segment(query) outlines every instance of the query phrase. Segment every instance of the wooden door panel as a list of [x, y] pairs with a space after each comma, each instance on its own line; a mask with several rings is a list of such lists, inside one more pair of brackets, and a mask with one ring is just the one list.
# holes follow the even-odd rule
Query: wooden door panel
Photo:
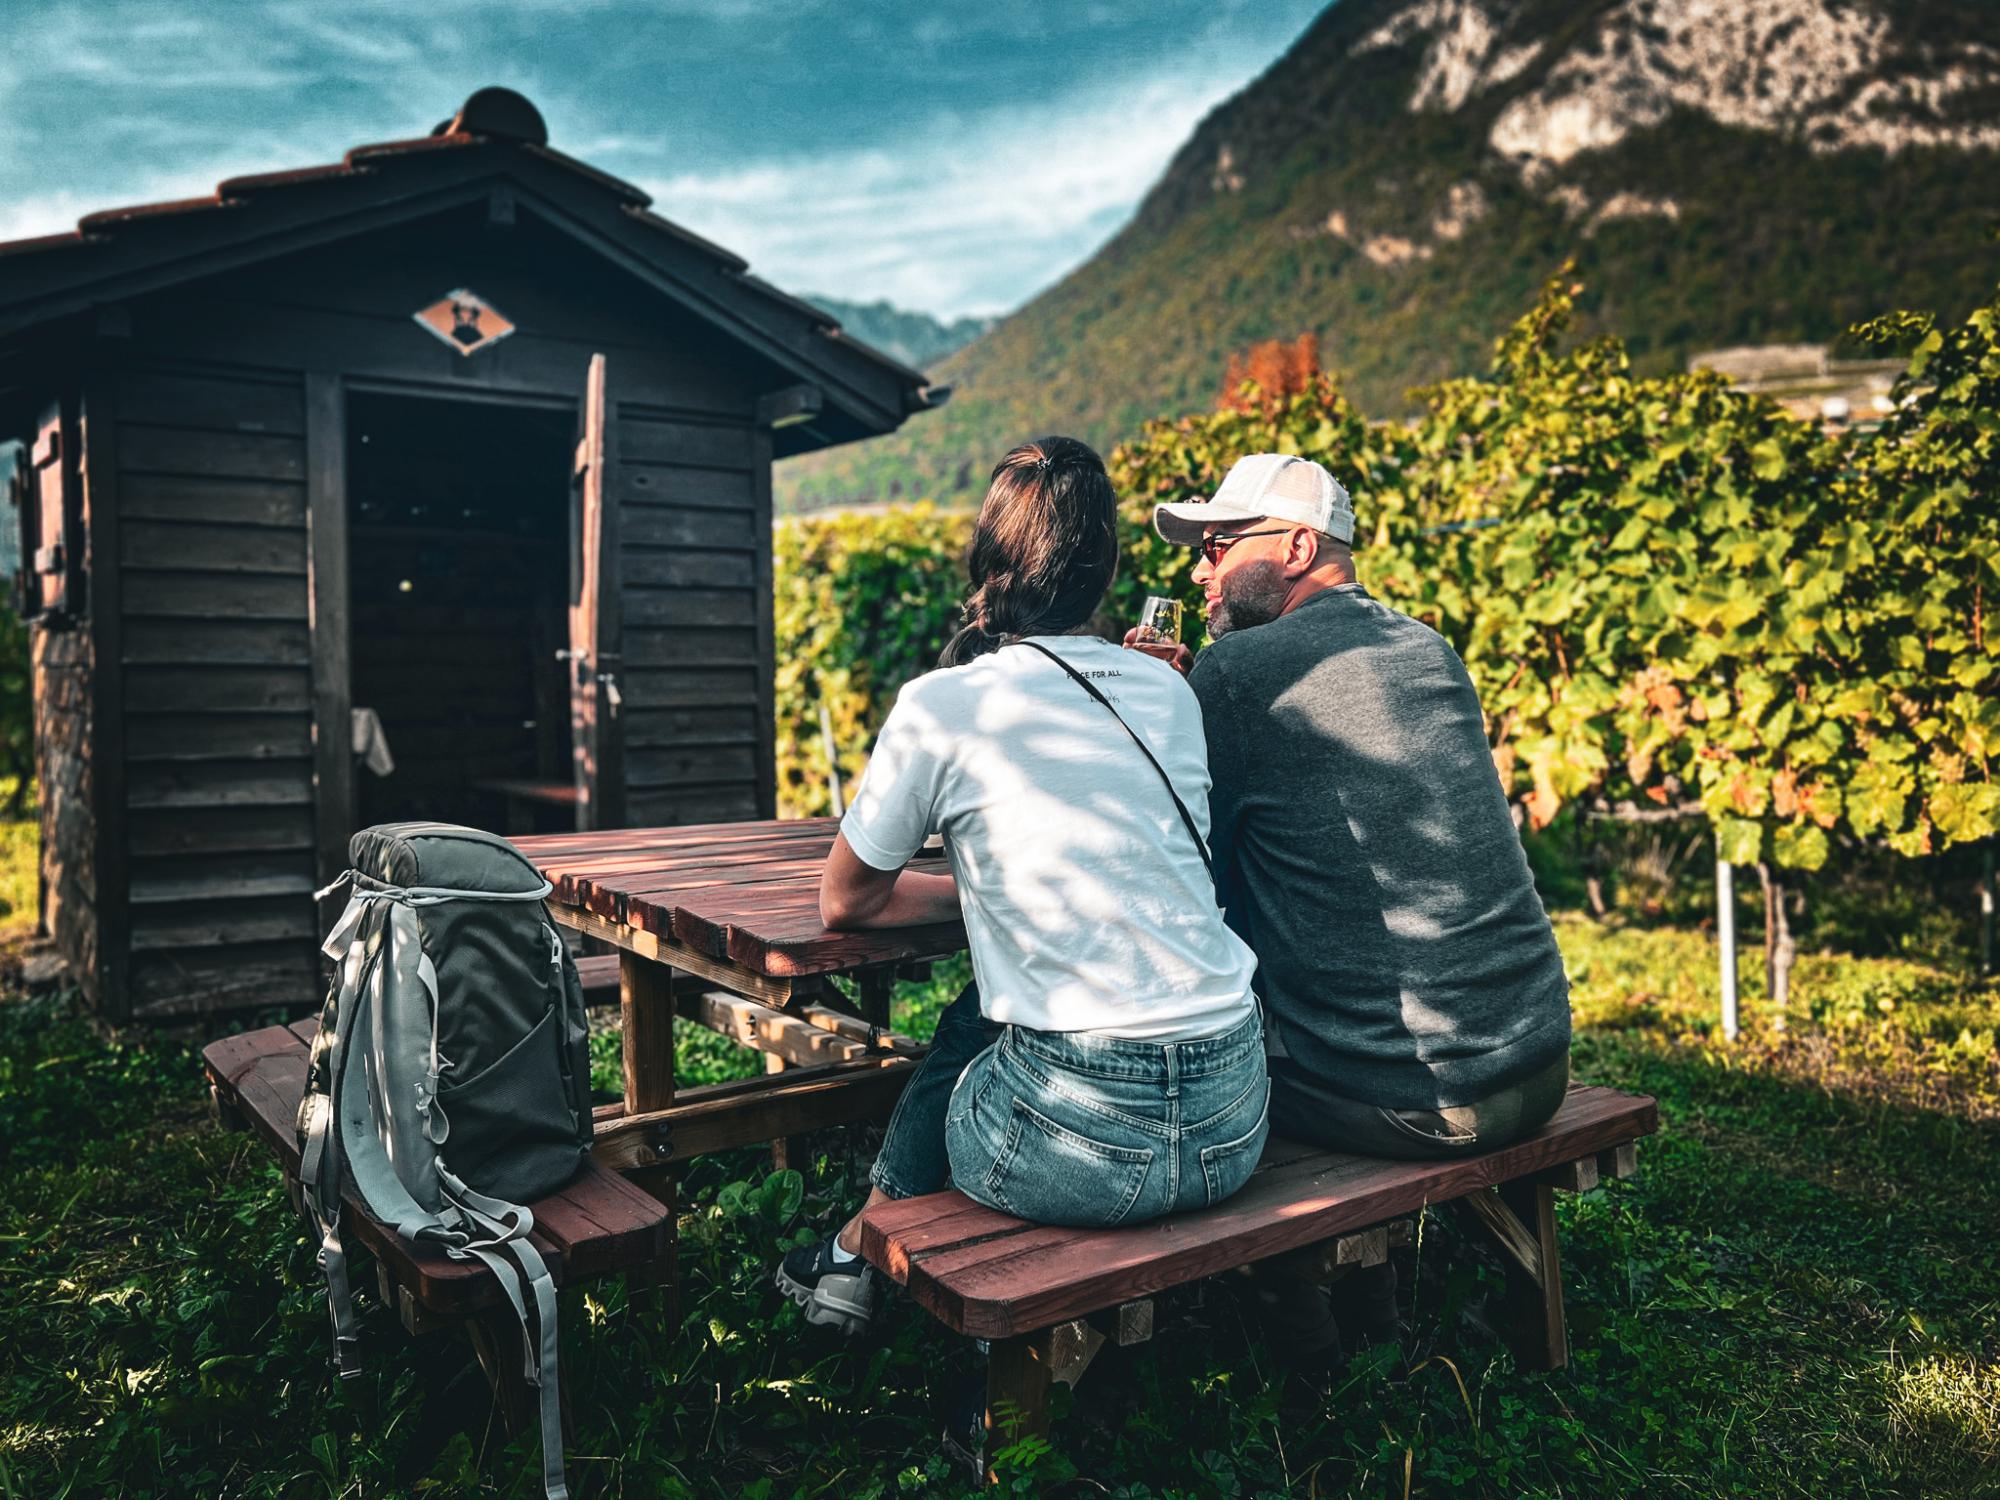
[[571, 608], [569, 614], [569, 666], [578, 828], [617, 828], [625, 823], [621, 675], [622, 661], [615, 465], [618, 451], [614, 400], [609, 393], [606, 358], [600, 353], [591, 358], [575, 469]]

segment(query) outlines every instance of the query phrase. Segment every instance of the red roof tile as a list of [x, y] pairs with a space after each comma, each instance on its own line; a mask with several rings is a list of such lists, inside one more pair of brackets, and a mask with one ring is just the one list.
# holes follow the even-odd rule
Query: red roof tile
[[80, 230], [70, 230], [0, 243], [0, 256], [48, 251], [79, 245], [86, 242], [86, 237]]
[[165, 201], [97, 211], [80, 219], [78, 229], [86, 235], [129, 221], [186, 214], [228, 206], [223, 196], [219, 193], [204, 197]]
[[226, 197], [233, 197], [266, 189], [284, 187], [300, 183], [332, 179], [353, 175], [353, 168], [343, 162], [239, 176], [225, 180], [218, 187], [218, 195]]

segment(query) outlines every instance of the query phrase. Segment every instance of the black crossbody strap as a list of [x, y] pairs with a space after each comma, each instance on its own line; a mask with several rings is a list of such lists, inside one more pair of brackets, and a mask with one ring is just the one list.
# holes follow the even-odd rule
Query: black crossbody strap
[[1105, 708], [1127, 733], [1156, 772], [1165, 786], [1213, 881], [1214, 873], [1209, 850], [1186, 806], [1175, 790], [1170, 778], [1141, 737], [1124, 720], [1107, 698], [1080, 673], [1058, 655], [1033, 641], [1024, 640], [1020, 642], [1052, 660], [1095, 700]]

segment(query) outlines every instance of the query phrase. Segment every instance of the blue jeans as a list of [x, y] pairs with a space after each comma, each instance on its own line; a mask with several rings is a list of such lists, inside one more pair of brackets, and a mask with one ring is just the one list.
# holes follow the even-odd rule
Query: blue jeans
[[1261, 1021], [1255, 1017], [1218, 1036], [1177, 1043], [1156, 1043], [998, 1026], [979, 1015], [976, 991], [970, 987], [941, 1015], [931, 1053], [899, 1100], [872, 1181], [891, 1197], [917, 1196], [952, 1184], [974, 1200], [1036, 1222], [1083, 1226], [1128, 1224], [1220, 1202], [1241, 1187], [1257, 1164], [1268, 1130], [1269, 1089], [1265, 1074]]

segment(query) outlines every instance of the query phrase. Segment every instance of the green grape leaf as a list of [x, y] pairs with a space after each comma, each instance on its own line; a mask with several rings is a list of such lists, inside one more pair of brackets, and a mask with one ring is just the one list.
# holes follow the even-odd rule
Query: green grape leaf
[[1809, 871], [1817, 870], [1825, 863], [1830, 847], [1826, 832], [1812, 824], [1784, 824], [1775, 829], [1772, 842], [1774, 858], [1783, 866]]
[[1718, 857], [1723, 862], [1733, 864], [1756, 864], [1763, 858], [1763, 824], [1753, 819], [1723, 817], [1715, 821]]

